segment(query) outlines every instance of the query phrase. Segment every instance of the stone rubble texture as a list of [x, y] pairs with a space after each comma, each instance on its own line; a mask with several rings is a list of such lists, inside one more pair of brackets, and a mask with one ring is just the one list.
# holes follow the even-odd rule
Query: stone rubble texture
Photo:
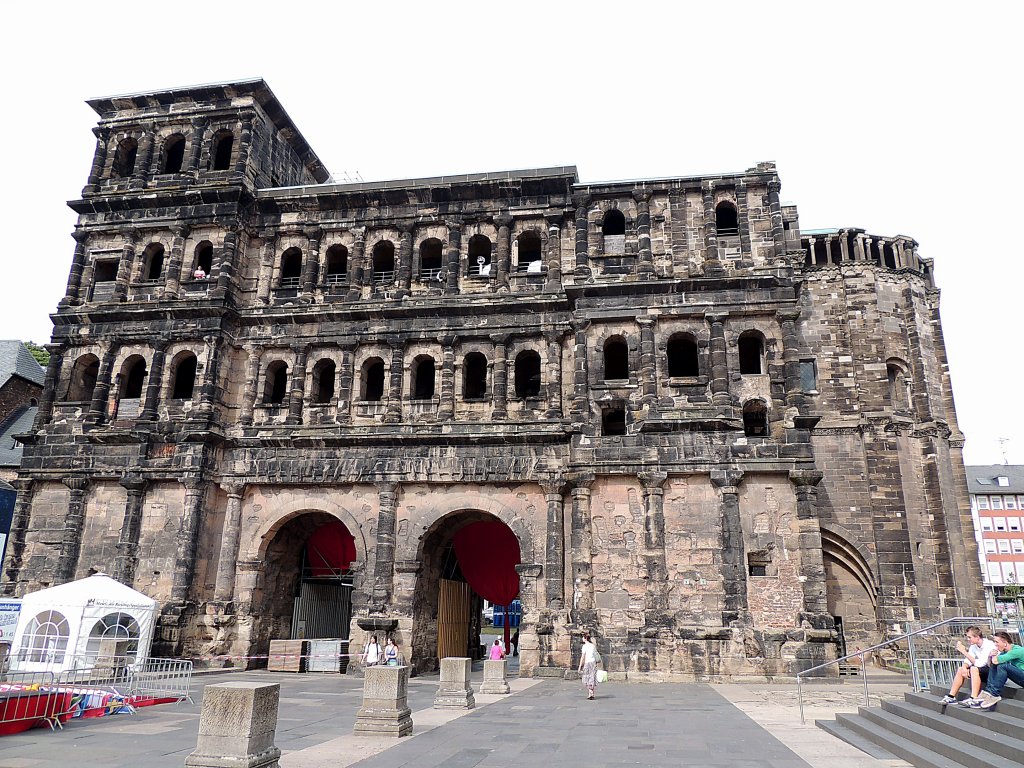
[[[881, 237], [856, 229], [801, 232], [796, 206], [781, 203], [779, 175], [771, 162], [734, 173], [630, 182], [580, 183], [572, 167], [370, 183], [334, 183], [266, 83], [257, 80], [91, 100], [99, 119], [95, 157], [81, 198], [69, 203], [79, 216], [66, 294], [57, 309], [43, 396], [16, 483], [19, 493], [3, 573], [5, 594], [15, 595], [103, 570], [162, 602], [155, 654], [265, 654], [271, 639], [289, 638], [301, 543], [321, 523], [340, 519], [355, 537], [352, 644], [359, 649], [375, 627], [390, 627], [414, 670], [436, 669], [437, 597], [444, 548], [456, 528], [473, 520], [500, 519], [519, 539], [522, 618], [519, 647], [523, 675], [550, 675], [577, 668], [581, 632], [592, 631], [612, 676], [659, 679], [785, 676], [838, 655], [837, 614], [849, 651], [883, 640], [912, 621], [975, 613], [982, 609], [981, 583], [932, 265], [909, 236]], [[740, 346], [759, 345], [758, 373], [741, 369]], [[744, 411], [765, 413], [763, 435], [744, 427]], [[482, 392], [472, 378], [474, 353], [486, 360]], [[679, 345], [695, 352], [693, 369], [678, 368]], [[604, 234], [622, 214], [625, 232]]]

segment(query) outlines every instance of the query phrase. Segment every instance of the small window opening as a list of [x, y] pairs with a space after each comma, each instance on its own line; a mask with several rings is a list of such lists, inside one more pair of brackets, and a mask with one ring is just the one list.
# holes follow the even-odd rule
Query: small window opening
[[832, 263], [838, 265], [842, 264], [842, 246], [839, 237], [835, 237], [829, 241], [829, 248], [831, 252], [831, 257]]
[[220, 132], [214, 140], [214, 148], [212, 153], [212, 170], [218, 171], [230, 169], [230, 164], [234, 137], [232, 133], [228, 132]]
[[469, 275], [474, 276], [489, 276], [491, 271], [492, 243], [486, 236], [480, 235], [475, 235], [469, 240], [468, 249]]
[[887, 365], [887, 376], [889, 387], [889, 392], [890, 402], [893, 408], [900, 411], [904, 411], [909, 410], [909, 387], [905, 371], [897, 365], [891, 363]]
[[373, 248], [371, 261], [372, 281], [376, 284], [386, 284], [393, 283], [395, 279], [395, 249], [393, 243], [385, 240], [377, 243]]
[[348, 265], [347, 266], [348, 253], [347, 248], [343, 245], [333, 245], [328, 250], [326, 256], [326, 282], [329, 284], [334, 284], [346, 282]]
[[897, 267], [895, 252], [892, 244], [886, 243], [883, 248], [884, 264], [887, 268], [896, 269]]
[[185, 140], [183, 136], [179, 134], [174, 134], [167, 139], [164, 144], [164, 158], [163, 173], [169, 174], [174, 173], [180, 173], [183, 165], [185, 146]]
[[829, 262], [826, 241], [822, 239], [816, 239], [814, 242], [814, 260], [816, 265], [827, 265]]
[[268, 366], [264, 394], [264, 403], [268, 405], [280, 405], [284, 403], [288, 388], [288, 365], [283, 361], [274, 361]]
[[766, 407], [764, 402], [760, 400], [751, 400], [744, 404], [742, 413], [744, 430], [744, 434], [749, 437], [766, 437], [768, 432], [767, 412]]
[[122, 399], [138, 399], [142, 397], [143, 387], [147, 373], [145, 360], [139, 359], [129, 368], [125, 377], [122, 393]]
[[624, 215], [619, 209], [610, 209], [605, 213], [602, 224], [602, 233], [604, 237], [615, 236], [624, 236], [626, 223]]
[[165, 252], [164, 247], [160, 244], [151, 244], [146, 250], [146, 275], [145, 279], [148, 281], [155, 281], [161, 278], [163, 268]]
[[626, 380], [630, 378], [628, 348], [626, 342], [620, 338], [612, 338], [607, 341], [604, 347], [604, 380]]
[[190, 400], [193, 396], [197, 370], [197, 359], [195, 355], [189, 353], [178, 362], [174, 372], [174, 380], [172, 392], [172, 399], [181, 400]]
[[880, 265], [883, 265], [883, 258], [879, 246], [878, 240], [876, 239], [871, 242], [869, 249], [870, 260]]
[[71, 372], [67, 395], [65, 399], [72, 402], [82, 402], [91, 400], [97, 380], [99, 369], [99, 360], [93, 355], [89, 354], [81, 357], [76, 360]]
[[816, 360], [800, 360], [800, 374], [801, 388], [803, 392], [813, 392], [817, 391], [817, 381]]
[[686, 336], [675, 336], [669, 340], [667, 347], [669, 377], [695, 377], [699, 376], [698, 344], [691, 338]]
[[624, 405], [620, 403], [602, 407], [602, 435], [609, 436], [626, 435], [626, 430], [625, 409]]
[[207, 241], [204, 241], [197, 246], [195, 253], [196, 257], [196, 267], [194, 277], [200, 277], [199, 272], [203, 273], [202, 277], [209, 276], [212, 271], [213, 254], [214, 250], [212, 244]]
[[769, 570], [772, 561], [771, 554], [768, 550], [761, 550], [757, 551], [748, 552], [747, 556], [748, 566], [748, 572], [750, 576], [758, 577], [770, 575]]
[[118, 269], [118, 262], [114, 260], [107, 260], [103, 261], [96, 261], [94, 269], [94, 279], [95, 283], [112, 282], [116, 280]]
[[334, 399], [336, 366], [333, 360], [323, 359], [318, 362], [313, 370], [313, 384], [312, 401], [317, 404], [328, 404]]
[[435, 390], [435, 363], [432, 357], [422, 357], [415, 362], [413, 367], [412, 396], [414, 400], [423, 400], [433, 398]]
[[363, 387], [361, 400], [371, 402], [378, 402], [383, 399], [384, 389], [385, 369], [384, 362], [379, 358], [372, 358], [365, 363], [363, 367], [362, 387]]
[[424, 282], [439, 282], [443, 270], [443, 247], [441, 241], [436, 238], [429, 238], [420, 245], [420, 280]]
[[759, 337], [752, 335], [745, 335], [740, 337], [738, 342], [740, 363], [740, 373], [743, 375], [755, 375], [763, 373], [763, 345], [762, 341]]
[[540, 396], [541, 382], [541, 363], [539, 354], [532, 350], [526, 350], [518, 354], [515, 360], [515, 389], [516, 397], [520, 399], [533, 398]]
[[129, 137], [120, 142], [116, 151], [112, 170], [113, 178], [126, 178], [133, 175], [137, 156], [138, 144], [134, 138]]
[[730, 202], [722, 202], [717, 205], [715, 210], [716, 230], [719, 235], [724, 236], [738, 236], [738, 216], [736, 208]]
[[472, 352], [465, 356], [463, 365], [464, 371], [463, 394], [465, 399], [469, 400], [485, 398], [487, 391], [487, 361], [484, 355], [478, 352]]
[[542, 262], [542, 242], [539, 234], [533, 231], [521, 233], [517, 239], [517, 268], [518, 272], [537, 273], [541, 272]]
[[281, 261], [281, 273], [280, 288], [298, 288], [300, 283], [302, 270], [302, 251], [298, 248], [294, 247], [288, 249], [282, 254]]

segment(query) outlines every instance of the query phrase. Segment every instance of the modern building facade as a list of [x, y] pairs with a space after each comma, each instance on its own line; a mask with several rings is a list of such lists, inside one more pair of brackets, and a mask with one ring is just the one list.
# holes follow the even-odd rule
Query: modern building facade
[[67, 293], [56, 312], [44, 396], [26, 444], [4, 577], [10, 595], [104, 570], [162, 602], [157, 649], [187, 656], [266, 653], [270, 639], [392, 633], [416, 669], [435, 667], [438, 655], [470, 652], [479, 620], [480, 595], [460, 535], [484, 523], [512, 533], [495, 552], [521, 601], [520, 652], [525, 674], [558, 674], [574, 665], [581, 631], [594, 631], [609, 669], [639, 676], [781, 675], [879, 640], [911, 621], [981, 609], [981, 582], [931, 263], [909, 237], [881, 237], [856, 229], [801, 232], [796, 207], [781, 201], [779, 175], [771, 162], [737, 173], [612, 183], [581, 183], [571, 167], [369, 183], [335, 184], [267, 85], [260, 80], [95, 99], [97, 149], [82, 197]]
[[1024, 598], [1024, 477], [1024, 466], [1004, 465], [966, 466], [975, 534], [979, 555], [988, 611], [992, 614], [1018, 615], [1020, 598]]

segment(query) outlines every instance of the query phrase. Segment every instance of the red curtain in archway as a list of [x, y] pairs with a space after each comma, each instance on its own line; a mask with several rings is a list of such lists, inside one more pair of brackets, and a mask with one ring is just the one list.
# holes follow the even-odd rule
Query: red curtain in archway
[[323, 524], [312, 533], [306, 543], [307, 559], [313, 577], [329, 577], [347, 573], [356, 557], [354, 538], [345, 525], [339, 521]]
[[475, 592], [488, 601], [497, 605], [508, 605], [519, 595], [519, 577], [514, 567], [520, 563], [521, 554], [518, 541], [513, 532], [502, 522], [494, 520], [475, 522], [463, 528], [454, 535], [453, 544], [462, 574]]

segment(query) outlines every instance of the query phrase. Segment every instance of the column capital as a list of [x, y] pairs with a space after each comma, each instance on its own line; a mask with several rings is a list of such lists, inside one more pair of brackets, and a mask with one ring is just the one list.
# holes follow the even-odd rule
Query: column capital
[[638, 472], [637, 477], [645, 491], [656, 490], [662, 490], [669, 477], [668, 472]]
[[736, 469], [726, 469], [722, 470], [712, 470], [710, 474], [710, 479], [713, 485], [718, 488], [724, 493], [738, 493], [738, 487], [744, 476], [744, 471]]
[[560, 477], [558, 478], [543, 480], [539, 480], [538, 483], [544, 491], [546, 496], [563, 496], [569, 485], [566, 479]]
[[538, 564], [531, 564], [522, 563], [515, 565], [515, 570], [521, 577], [534, 578], [539, 578], [543, 570], [542, 566]]
[[561, 225], [566, 215], [562, 212], [558, 212], [556, 213], [547, 213], [543, 216], [548, 223], [549, 232], [552, 230], [560, 230]]
[[401, 483], [392, 481], [385, 481], [377, 484], [377, 489], [379, 494], [389, 494], [397, 496]]
[[513, 222], [513, 217], [507, 213], [503, 213], [495, 216], [493, 218], [495, 225], [499, 227], [510, 227]]
[[705, 312], [705, 319], [706, 321], [713, 324], [718, 323], [723, 323], [729, 316], [729, 312]]
[[779, 194], [781, 190], [781, 183], [779, 179], [773, 179], [768, 182], [767, 187], [769, 194]]
[[311, 240], [319, 241], [322, 237], [324, 233], [322, 228], [317, 225], [308, 225], [303, 227], [303, 234]]
[[460, 337], [455, 334], [442, 334], [437, 337], [438, 341], [443, 347], [452, 348], [459, 343]]
[[404, 221], [397, 225], [397, 227], [402, 235], [411, 235], [417, 227], [417, 223], [414, 221]]
[[549, 329], [542, 333], [544, 339], [549, 343], [560, 343], [564, 338], [566, 334], [566, 330], [553, 330]]
[[147, 480], [137, 475], [126, 475], [119, 480], [119, 484], [127, 490], [129, 494], [140, 494], [144, 492], [149, 483]]
[[493, 344], [506, 344], [513, 338], [513, 334], [507, 333], [496, 333], [488, 335]]
[[89, 232], [80, 228], [76, 228], [71, 234], [72, 238], [78, 243], [83, 244], [87, 242], [90, 236]]
[[571, 328], [574, 333], [585, 332], [591, 327], [591, 320], [588, 318], [574, 318], [569, 323]]
[[790, 481], [794, 486], [801, 487], [810, 487], [817, 486], [823, 478], [823, 473], [816, 470], [791, 470], [788, 475]]
[[464, 222], [460, 217], [448, 217], [443, 220], [445, 225], [449, 230], [461, 230]]
[[650, 316], [641, 316], [636, 318], [636, 322], [641, 326], [653, 327], [657, 322], [658, 318]]
[[402, 337], [395, 335], [389, 335], [384, 338], [386, 343], [392, 351], [400, 351], [404, 349], [406, 342]]
[[34, 481], [30, 478], [20, 477], [10, 482], [11, 484], [19, 493], [31, 490]]
[[179, 479], [179, 482], [184, 485], [188, 493], [193, 493], [199, 490], [203, 487], [203, 481], [199, 476], [193, 475], [187, 475]]
[[126, 245], [132, 245], [136, 244], [140, 236], [139, 232], [135, 227], [129, 226], [125, 226], [120, 229], [120, 234]]
[[246, 483], [233, 481], [225, 481], [220, 483], [220, 487], [229, 498], [241, 498], [243, 495], [246, 487]]
[[584, 194], [577, 194], [572, 196], [572, 204], [577, 209], [589, 207], [592, 199], [590, 195]]
[[782, 322], [795, 322], [800, 319], [801, 311], [798, 309], [783, 309], [777, 310], [776, 315], [777, 319]]
[[566, 479], [570, 487], [571, 492], [575, 495], [579, 492], [589, 492], [592, 485], [596, 479], [595, 473], [589, 472], [577, 472], [566, 475]]
[[189, 226], [185, 224], [175, 224], [170, 227], [173, 236], [176, 237], [187, 238], [191, 230]]
[[73, 492], [83, 492], [88, 489], [90, 482], [89, 478], [77, 477], [63, 478], [61, 482]]
[[640, 188], [632, 190], [632, 197], [635, 202], [640, 203], [648, 203], [652, 195], [652, 190], [645, 188]]

